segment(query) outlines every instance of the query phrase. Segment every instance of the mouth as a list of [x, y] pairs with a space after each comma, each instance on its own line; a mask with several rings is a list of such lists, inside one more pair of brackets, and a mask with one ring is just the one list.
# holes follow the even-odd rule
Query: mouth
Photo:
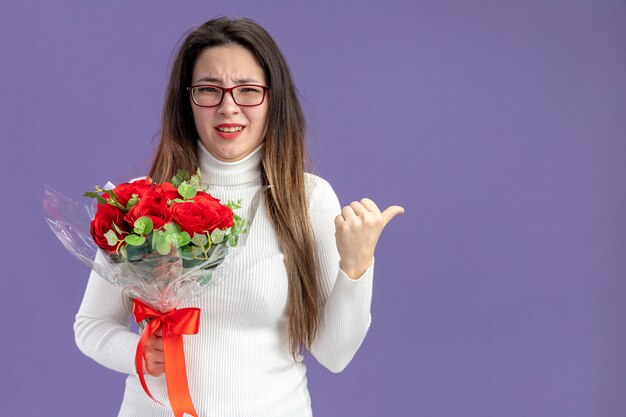
[[235, 127], [216, 127], [217, 130], [221, 132], [231, 133], [236, 132], [242, 131], [244, 127], [242, 126], [237, 126]]
[[216, 126], [215, 127], [218, 135], [224, 139], [234, 139], [243, 131], [246, 126], [241, 125], [237, 124], [221, 124]]

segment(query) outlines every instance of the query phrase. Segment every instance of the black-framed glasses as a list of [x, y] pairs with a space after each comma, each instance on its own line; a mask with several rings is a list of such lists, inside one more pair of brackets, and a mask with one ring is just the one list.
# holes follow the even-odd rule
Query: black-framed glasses
[[269, 87], [260, 85], [250, 84], [244, 84], [226, 88], [214, 85], [192, 85], [187, 88], [194, 103], [199, 106], [204, 107], [214, 107], [220, 105], [226, 92], [230, 92], [231, 96], [237, 105], [246, 107], [257, 106], [263, 103], [266, 93]]

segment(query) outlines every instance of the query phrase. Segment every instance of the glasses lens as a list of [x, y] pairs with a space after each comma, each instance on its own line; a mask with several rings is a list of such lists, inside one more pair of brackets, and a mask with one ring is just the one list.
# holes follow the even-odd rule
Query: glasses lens
[[261, 104], [263, 100], [264, 96], [264, 89], [261, 87], [250, 85], [242, 85], [234, 88], [233, 93], [235, 101], [240, 105], [248, 106], [252, 106]]
[[194, 87], [192, 90], [193, 97], [196, 103], [201, 106], [214, 106], [218, 104], [221, 100], [223, 91], [219, 88], [211, 86], [202, 86], [198, 87]]

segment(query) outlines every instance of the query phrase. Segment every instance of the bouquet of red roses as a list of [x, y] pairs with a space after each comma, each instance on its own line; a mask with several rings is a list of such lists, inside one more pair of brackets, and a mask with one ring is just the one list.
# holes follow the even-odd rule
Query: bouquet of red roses
[[241, 209], [241, 201], [224, 204], [210, 195], [202, 184], [200, 172], [192, 176], [181, 170], [171, 181], [161, 184], [153, 183], [149, 177], [114, 186], [110, 184], [82, 195], [97, 200], [93, 206], [83, 206], [46, 186], [44, 197], [44, 215], [49, 226], [68, 250], [109, 282], [117, 286], [134, 299], [133, 316], [145, 328], [139, 342], [136, 357], [136, 368], [144, 390], [152, 398], [145, 381], [142, 368], [143, 348], [149, 336], [161, 327], [163, 336], [167, 383], [170, 401], [177, 416], [185, 412], [196, 416], [188, 391], [181, 334], [197, 334], [199, 326], [199, 308], [176, 309], [183, 301], [192, 297], [205, 287], [216, 282], [214, 272], [232, 248], [242, 246], [262, 195], [263, 188], [253, 197], [245, 220], [232, 210]]
[[[110, 185], [82, 194], [97, 200], [97, 204], [82, 211], [78, 204], [46, 186], [44, 201], [44, 214], [50, 227], [69, 251], [108, 281], [119, 287], [134, 299], [138, 299], [161, 311], [171, 310], [210, 283], [214, 283], [213, 271], [225, 258], [230, 248], [241, 246], [241, 240], [258, 206], [259, 194], [254, 198], [248, 213], [250, 220], [244, 220], [232, 210], [241, 208], [241, 201], [223, 204], [206, 192], [199, 172], [192, 176], [182, 170], [171, 181], [161, 184], [153, 183], [150, 178], [140, 179], [114, 186]], [[89, 238], [83, 229], [85, 224], [89, 224]], [[91, 218], [87, 223], [85, 213]]]

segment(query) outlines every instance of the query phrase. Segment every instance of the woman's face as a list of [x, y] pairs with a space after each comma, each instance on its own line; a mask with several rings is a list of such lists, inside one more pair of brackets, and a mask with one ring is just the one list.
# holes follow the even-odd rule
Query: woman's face
[[[244, 107], [236, 104], [231, 93], [225, 92], [221, 103], [214, 107], [201, 107], [195, 104], [190, 96], [191, 104], [195, 125], [201, 141], [207, 150], [215, 157], [223, 161], [230, 162], [241, 160], [253, 151], [264, 139], [268, 115], [269, 101], [267, 92], [262, 104], [251, 107]], [[194, 66], [192, 77], [192, 85], [208, 84], [226, 88], [242, 84], [248, 84], [267, 85], [264, 72], [251, 52], [241, 45], [229, 45], [207, 48], [199, 56]]]

